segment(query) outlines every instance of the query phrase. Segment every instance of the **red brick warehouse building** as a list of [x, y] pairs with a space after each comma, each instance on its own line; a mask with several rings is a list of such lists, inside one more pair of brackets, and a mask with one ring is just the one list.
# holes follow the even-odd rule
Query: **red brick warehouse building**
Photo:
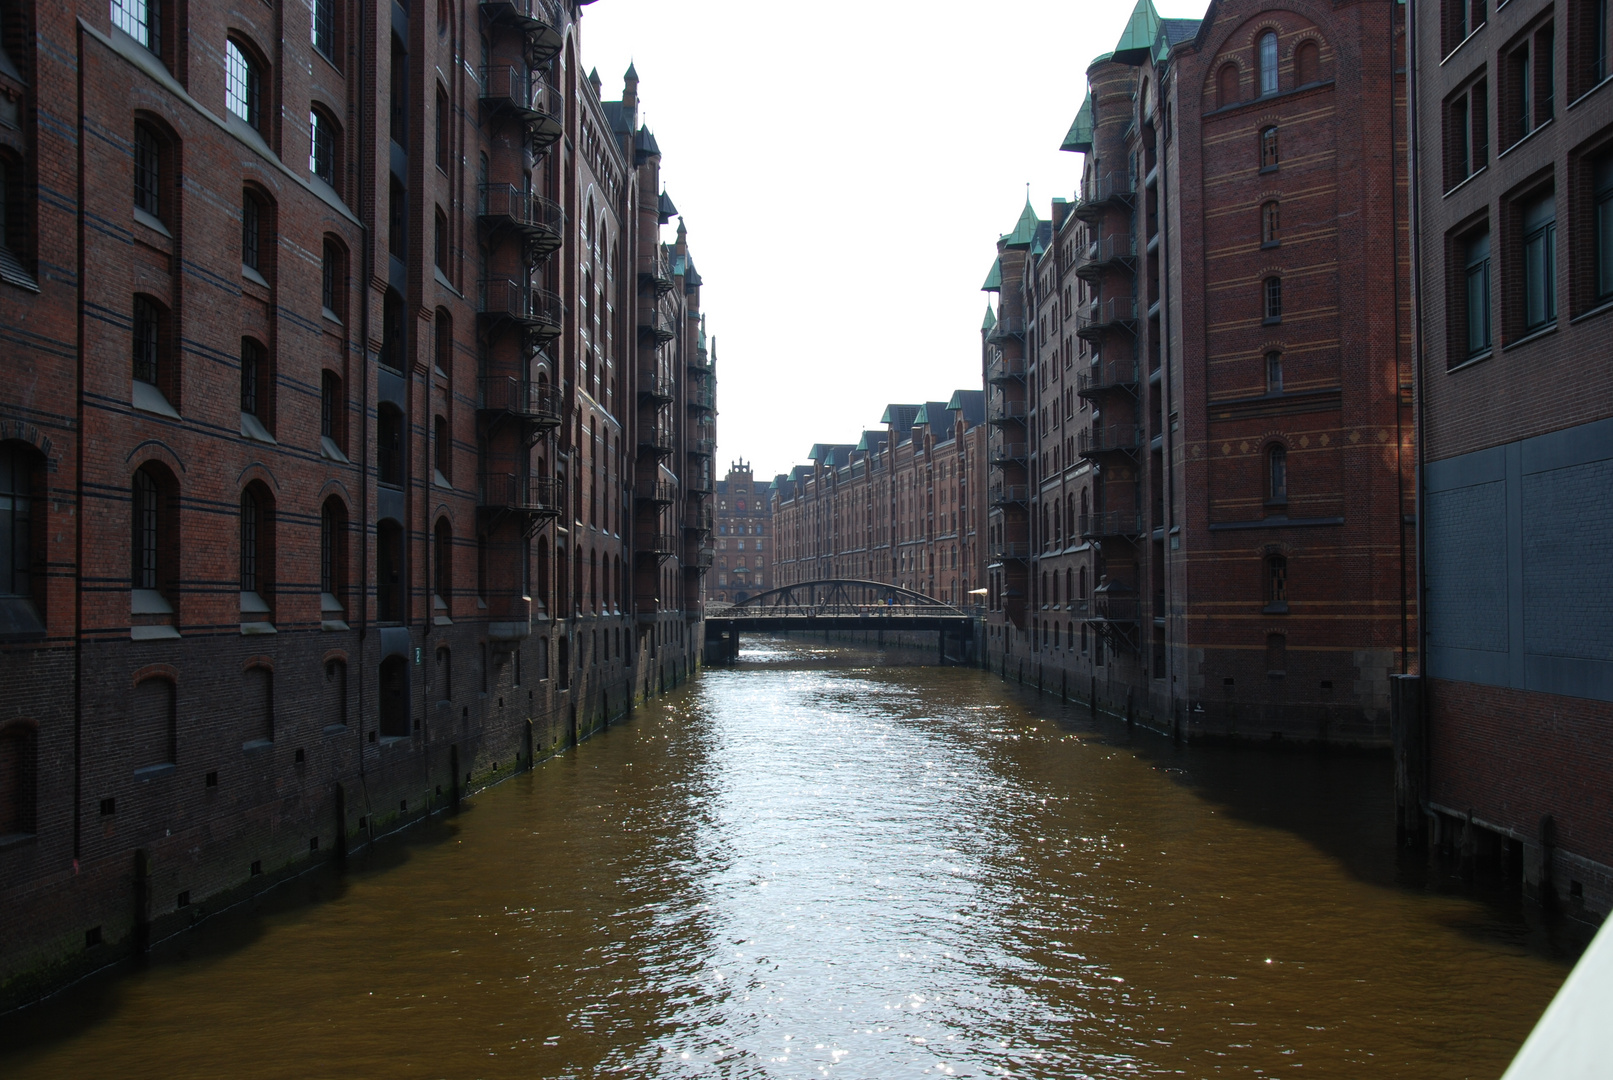
[[865, 430], [857, 444], [816, 444], [809, 453], [812, 463], [776, 477], [771, 487], [776, 585], [787, 585], [816, 580], [853, 579], [893, 584], [959, 606], [971, 605], [982, 580], [985, 503], [981, 487], [985, 469], [984, 395], [979, 390], [958, 390], [946, 401], [887, 405], [882, 418], [885, 428]]
[[298, 866], [456, 798], [467, 784], [529, 766], [698, 664], [716, 389], [700, 323], [700, 284], [682, 227], [664, 244], [673, 209], [659, 183], [660, 148], [640, 120], [636, 72], [613, 102], [579, 64], [579, 3], [530, 0], [283, 4], [0, 1], [0, 171], [4, 184], [0, 285], [0, 819], [0, 1001], [18, 998]]
[[1422, 575], [1427, 773], [1421, 808], [1437, 842], [1464, 850], [1582, 911], [1606, 914], [1613, 902], [1613, 585], [1605, 553], [1613, 519], [1608, 497], [1613, 457], [1613, 94], [1607, 5], [1599, 0], [1511, 0], [1504, 4], [1418, 0], [1413, 10], [1417, 163], [1413, 207], [1418, 227], [1418, 364], [1422, 422]]
[[751, 465], [741, 460], [732, 464], [725, 479], [716, 483], [716, 511], [714, 583], [711, 599], [719, 603], [738, 603], [775, 585], [769, 562], [774, 542], [768, 486], [757, 487]]
[[1413, 496], [1401, 6], [1382, 0], [1326, 5], [1217, 0], [1200, 20], [1159, 19], [1149, 0], [1140, 1], [1119, 44], [1087, 68], [1087, 96], [1062, 148], [1084, 155], [1079, 194], [1042, 221], [1031, 207], [1001, 240], [986, 288], [998, 296], [982, 339], [991, 439], [989, 646], [993, 666], [1192, 737], [1291, 738], [1376, 744], [1388, 742], [1389, 676], [1413, 665], [1414, 627], [1409, 578]]

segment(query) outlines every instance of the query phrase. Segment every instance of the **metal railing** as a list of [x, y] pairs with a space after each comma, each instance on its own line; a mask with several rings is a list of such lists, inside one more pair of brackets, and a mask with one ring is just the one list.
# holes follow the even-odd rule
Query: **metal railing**
[[529, 327], [552, 330], [556, 335], [563, 324], [564, 304], [558, 294], [512, 279], [485, 279], [478, 283], [478, 311], [482, 316], [493, 319], [507, 319]]
[[1077, 452], [1084, 456], [1113, 452], [1136, 452], [1142, 444], [1141, 428], [1134, 425], [1110, 425], [1105, 427], [1088, 429], [1079, 434], [1077, 442]]
[[639, 328], [641, 332], [653, 337], [659, 342], [671, 341], [676, 335], [671, 316], [652, 305], [639, 310]]
[[715, 394], [714, 389], [708, 386], [691, 389], [688, 395], [688, 407], [711, 411], [715, 410]]
[[1092, 366], [1088, 371], [1078, 373], [1076, 383], [1077, 395], [1090, 396], [1114, 389], [1134, 389], [1139, 380], [1139, 366], [1135, 360], [1106, 360]]
[[1137, 303], [1135, 297], [1116, 297], [1096, 302], [1089, 306], [1077, 310], [1077, 334], [1085, 338], [1094, 337], [1113, 327], [1135, 323], [1137, 316]]
[[636, 551], [663, 556], [670, 556], [676, 554], [678, 550], [678, 540], [675, 535], [666, 533], [643, 533], [636, 538]]
[[990, 501], [992, 505], [1008, 505], [1028, 502], [1029, 485], [994, 485], [990, 491]]
[[1084, 539], [1100, 539], [1108, 537], [1135, 537], [1142, 534], [1142, 516], [1136, 512], [1110, 511], [1079, 515], [1079, 535]]
[[987, 340], [1000, 340], [1010, 338], [1024, 338], [1026, 331], [1026, 319], [1022, 316], [999, 316], [996, 322], [987, 335]]
[[1023, 401], [1013, 401], [1001, 400], [993, 403], [990, 407], [989, 421], [993, 423], [1010, 422], [1016, 422], [1023, 423], [1027, 415], [1027, 404]]
[[530, 478], [513, 473], [483, 472], [478, 475], [479, 504], [484, 508], [532, 513], [550, 516], [560, 516], [564, 506], [564, 490], [554, 478]]
[[685, 527], [692, 530], [710, 532], [714, 524], [714, 516], [712, 508], [709, 504], [702, 503], [688, 507], [685, 516]]
[[[700, 495], [711, 495], [714, 490], [713, 479], [708, 475], [698, 475], [686, 480], [685, 485], [688, 492]], [[709, 511], [709, 507], [704, 508]]]
[[677, 485], [671, 482], [663, 481], [640, 481], [635, 484], [634, 491], [635, 498], [641, 501], [659, 504], [670, 504], [676, 501], [677, 493]]
[[659, 376], [641, 376], [639, 382], [639, 391], [642, 396], [661, 401], [671, 401], [675, 396], [675, 385], [670, 378]]
[[993, 464], [1022, 462], [1028, 458], [1028, 448], [1026, 443], [1020, 442], [994, 444], [989, 451], [989, 461]]
[[653, 426], [640, 430], [640, 446], [662, 453], [671, 453], [675, 448], [675, 434], [672, 428], [667, 426]]
[[1099, 621], [1134, 623], [1140, 621], [1141, 603], [1137, 596], [1107, 596], [1100, 594], [1094, 594], [1092, 604], [1092, 618]]
[[556, 202], [509, 184], [484, 184], [478, 188], [478, 214], [495, 224], [506, 224], [532, 239], [552, 239], [554, 247], [558, 247], [563, 234], [565, 215], [563, 208]]
[[1135, 235], [1129, 231], [1103, 237], [1090, 248], [1086, 259], [1076, 267], [1076, 274], [1087, 281], [1099, 276], [1103, 270], [1134, 261], [1137, 255], [1137, 243]]
[[559, 390], [549, 384], [507, 376], [490, 376], [479, 379], [481, 408], [488, 411], [502, 412], [536, 423], [553, 426], [560, 424], [563, 402]]
[[670, 292], [674, 286], [674, 282], [670, 262], [664, 248], [656, 244], [649, 256], [640, 259], [640, 274], [650, 282], [658, 295]]
[[696, 437], [690, 441], [688, 448], [690, 453], [708, 457], [714, 455], [715, 449], [715, 439], [708, 437]]
[[995, 559], [1023, 561], [1030, 558], [1030, 544], [1025, 542], [996, 542], [989, 545], [988, 550], [990, 556]]
[[993, 383], [999, 383], [1015, 380], [1023, 380], [1025, 373], [1025, 362], [1023, 358], [1017, 357], [999, 357], [988, 366], [987, 373], [987, 381]]

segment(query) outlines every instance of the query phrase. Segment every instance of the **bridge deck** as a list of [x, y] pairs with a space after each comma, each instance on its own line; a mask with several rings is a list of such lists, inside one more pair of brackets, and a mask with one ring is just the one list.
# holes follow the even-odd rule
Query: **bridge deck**
[[862, 612], [778, 614], [731, 615], [725, 614], [709, 615], [706, 620], [708, 635], [729, 630], [775, 632], [799, 630], [833, 629], [846, 630], [879, 629], [896, 632], [909, 631], [959, 631], [969, 629], [972, 619], [966, 615], [915, 615], [882, 613], [876, 609]]

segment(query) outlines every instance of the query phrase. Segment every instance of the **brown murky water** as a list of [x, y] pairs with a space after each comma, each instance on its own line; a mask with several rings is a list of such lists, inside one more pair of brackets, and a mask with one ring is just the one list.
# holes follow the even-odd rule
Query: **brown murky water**
[[1388, 834], [1388, 767], [1380, 760], [1186, 748], [1094, 722], [972, 670], [880, 666], [872, 655], [797, 643], [757, 643], [734, 669], [716, 670], [581, 748], [481, 796], [456, 820], [432, 822], [357, 859], [344, 880], [311, 875], [164, 947], [146, 968], [97, 979], [51, 1002], [0, 1021], [0, 1074], [9, 1077], [844, 1077], [1497, 1077], [1561, 981], [1572, 956], [1503, 899], [1454, 890], [1397, 861]]

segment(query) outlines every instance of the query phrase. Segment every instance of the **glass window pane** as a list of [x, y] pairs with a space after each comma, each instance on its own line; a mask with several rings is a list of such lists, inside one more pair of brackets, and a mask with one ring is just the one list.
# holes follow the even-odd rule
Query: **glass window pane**
[[250, 89], [251, 73], [249, 64], [244, 54], [235, 42], [229, 40], [226, 47], [226, 103], [228, 110], [250, 124], [255, 122], [251, 107], [252, 103]]

